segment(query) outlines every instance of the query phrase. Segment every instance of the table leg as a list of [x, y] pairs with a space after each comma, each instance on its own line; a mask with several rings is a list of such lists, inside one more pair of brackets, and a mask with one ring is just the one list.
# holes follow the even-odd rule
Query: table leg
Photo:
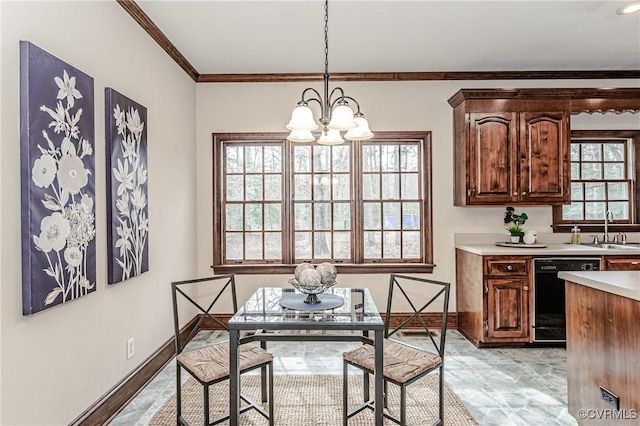
[[375, 330], [374, 339], [375, 361], [375, 369], [374, 373], [375, 377], [375, 411], [374, 413], [376, 426], [382, 426], [384, 418], [383, 412], [384, 406], [383, 407], [384, 387], [383, 364], [383, 330]]
[[229, 421], [230, 426], [237, 426], [239, 423], [239, 405], [240, 401], [239, 382], [238, 348], [239, 338], [239, 330], [229, 329], [229, 341], [230, 354], [229, 358], [230, 362], [229, 371], [229, 394], [230, 398]]
[[[363, 372], [363, 401], [366, 402], [370, 401], [370, 395], [369, 391], [370, 381], [369, 373], [365, 372]], [[369, 334], [368, 330], [364, 330], [366, 331], [363, 331], [363, 336], [367, 338], [369, 338]], [[375, 364], [374, 366], [374, 371], [375, 369]], [[374, 356], [375, 358], [375, 354], [374, 352]]]

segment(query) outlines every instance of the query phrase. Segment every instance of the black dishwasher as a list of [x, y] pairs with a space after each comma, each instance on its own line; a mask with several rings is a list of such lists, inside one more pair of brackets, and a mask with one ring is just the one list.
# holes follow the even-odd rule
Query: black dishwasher
[[533, 342], [566, 342], [565, 282], [557, 276], [559, 271], [600, 271], [600, 258], [534, 258], [534, 285], [532, 322], [534, 337]]

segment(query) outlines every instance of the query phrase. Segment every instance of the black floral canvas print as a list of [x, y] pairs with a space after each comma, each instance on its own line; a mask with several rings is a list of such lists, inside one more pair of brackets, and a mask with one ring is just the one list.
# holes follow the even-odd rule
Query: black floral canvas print
[[63, 304], [95, 291], [96, 276], [94, 148], [94, 91], [93, 78], [27, 41], [20, 41], [20, 57], [21, 183], [23, 307], [23, 314], [30, 315], [59, 304]]
[[148, 270], [148, 243], [147, 172], [147, 109], [111, 88], [105, 88], [107, 181], [108, 253], [108, 283], [113, 284], [141, 274]]

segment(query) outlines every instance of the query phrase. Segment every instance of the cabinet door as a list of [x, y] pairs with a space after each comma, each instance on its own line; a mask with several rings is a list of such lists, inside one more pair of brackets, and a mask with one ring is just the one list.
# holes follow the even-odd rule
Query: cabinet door
[[570, 202], [568, 157], [569, 139], [568, 115], [562, 112], [552, 113], [541, 113], [525, 112], [520, 114], [520, 185], [521, 201], [534, 203], [543, 202], [553, 204], [565, 204]]
[[468, 204], [502, 204], [512, 202], [518, 198], [516, 189], [517, 181], [517, 142], [517, 122], [515, 113], [501, 113], [489, 114], [473, 113], [469, 114], [469, 129], [468, 152], [469, 160], [467, 172], [468, 185], [467, 200]]
[[514, 278], [512, 279], [489, 279], [485, 281], [485, 298], [486, 314], [485, 319], [486, 337], [485, 341], [489, 342], [494, 341], [526, 342], [530, 341], [529, 298], [528, 280], [524, 278]]

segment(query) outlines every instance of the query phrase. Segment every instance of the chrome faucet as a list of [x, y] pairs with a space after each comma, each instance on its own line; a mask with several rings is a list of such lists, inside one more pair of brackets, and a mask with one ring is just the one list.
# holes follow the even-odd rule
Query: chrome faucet
[[616, 244], [621, 244], [626, 245], [627, 243], [627, 238], [626, 234], [622, 232], [618, 232], [618, 234], [613, 236], [613, 243]]
[[604, 226], [604, 230], [603, 243], [606, 243], [611, 242], [609, 238], [608, 229], [609, 221], [613, 222], [613, 215], [611, 211], [607, 210], [605, 214]]

